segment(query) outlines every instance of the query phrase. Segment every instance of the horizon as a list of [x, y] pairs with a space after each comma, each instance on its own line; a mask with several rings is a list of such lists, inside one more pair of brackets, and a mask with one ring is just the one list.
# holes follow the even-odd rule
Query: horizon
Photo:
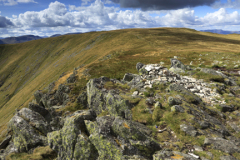
[[17, 37], [25, 35], [36, 35], [42, 37], [48, 37], [57, 34], [63, 35], [69, 33], [79, 32], [83, 33], [93, 31], [104, 31], [133, 28], [158, 28], [162, 27], [185, 28], [194, 29], [198, 31], [205, 30], [239, 31], [240, 19], [240, 0], [197, 0], [193, 1], [183, 0], [177, 3], [173, 0], [167, 2], [162, 0], [158, 1], [152, 0], [147, 1], [137, 0], [133, 1], [119, 0], [83, 0], [76, 2], [72, 0], [60, 0], [56, 1], [38, 0], [0, 0], [0, 37], [4, 38], [9, 37]]

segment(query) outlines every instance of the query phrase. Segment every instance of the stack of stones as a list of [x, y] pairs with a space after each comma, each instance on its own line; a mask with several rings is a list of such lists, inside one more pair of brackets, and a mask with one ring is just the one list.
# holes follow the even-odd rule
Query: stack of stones
[[139, 69], [139, 73], [141, 76], [142, 81], [145, 83], [144, 88], [152, 88], [153, 83], [176, 83], [183, 86], [201, 98], [206, 102], [212, 104], [217, 104], [215, 103], [221, 104], [225, 104], [225, 100], [219, 100], [221, 96], [217, 92], [212, 89], [211, 88], [211, 84], [207, 83], [202, 79], [196, 79], [189, 76], [182, 76], [176, 73], [172, 72], [165, 67], [164, 67], [159, 64], [147, 64], [149, 65], [144, 65]]

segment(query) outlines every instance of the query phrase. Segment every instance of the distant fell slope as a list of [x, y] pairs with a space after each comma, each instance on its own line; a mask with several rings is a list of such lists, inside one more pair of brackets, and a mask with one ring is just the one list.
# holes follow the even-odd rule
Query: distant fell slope
[[[169, 59], [175, 56], [186, 57], [181, 61], [188, 65], [192, 60], [194, 65], [198, 66], [204, 59], [204, 65], [208, 65], [218, 58], [224, 57], [228, 60], [225, 55], [239, 59], [238, 55], [240, 47], [240, 36], [236, 35], [218, 35], [210, 33], [200, 32], [191, 29], [181, 28], [154, 28], [152, 29], [130, 29], [110, 31], [94, 32], [81, 34], [65, 35], [57, 37], [48, 38], [16, 44], [0, 45], [0, 136], [6, 133], [7, 124], [12, 117], [15, 110], [25, 107], [33, 100], [33, 93], [37, 90], [42, 90], [47, 87], [52, 81], [57, 81], [57, 84], [64, 83], [66, 79], [72, 72], [73, 68], [78, 68], [79, 78], [84, 78], [88, 79], [103, 76], [120, 79], [126, 73], [136, 73], [135, 65], [138, 61], [144, 63], [158, 63], [162, 60], [167, 66]], [[212, 58], [210, 53], [220, 53], [222, 54]], [[207, 56], [199, 57], [200, 54], [204, 55], [208, 54], [208, 59]], [[81, 75], [88, 75], [92, 76], [84, 77]], [[65, 75], [60, 79], [60, 75]]]
[[25, 36], [16, 37], [12, 37], [4, 38], [0, 40], [0, 44], [10, 44], [21, 43], [33, 40], [42, 39], [42, 37], [31, 35], [23, 35]]
[[212, 30], [200, 30], [203, 32], [208, 32], [220, 34], [226, 34], [224, 35], [229, 34], [240, 34], [240, 31], [228, 31], [216, 29]]

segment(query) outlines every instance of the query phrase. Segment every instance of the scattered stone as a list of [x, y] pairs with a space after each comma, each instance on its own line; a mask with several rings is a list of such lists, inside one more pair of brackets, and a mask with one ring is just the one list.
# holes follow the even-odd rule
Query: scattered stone
[[180, 130], [181, 130], [187, 134], [193, 137], [197, 136], [198, 133], [193, 126], [185, 125], [187, 124], [183, 124], [181, 125], [180, 126]]
[[170, 96], [168, 99], [168, 102], [170, 106], [177, 105], [183, 104], [182, 103], [182, 101], [180, 99], [174, 98]]
[[126, 81], [130, 82], [134, 77], [139, 76], [137, 75], [129, 73], [126, 73], [124, 76], [123, 80]]
[[137, 96], [139, 92], [138, 91], [134, 91], [132, 95], [133, 96]]
[[179, 112], [184, 113], [185, 111], [185, 110], [182, 106], [178, 105], [175, 105], [171, 107], [171, 112]]
[[223, 104], [220, 104], [219, 106], [222, 112], [230, 112], [234, 111], [234, 107]]
[[195, 145], [193, 147], [195, 151], [203, 151], [203, 148], [199, 146]]

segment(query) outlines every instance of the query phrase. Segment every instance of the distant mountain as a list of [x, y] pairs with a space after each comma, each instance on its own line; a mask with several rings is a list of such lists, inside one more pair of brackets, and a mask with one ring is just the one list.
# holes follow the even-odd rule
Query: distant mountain
[[42, 37], [31, 35], [27, 35], [23, 36], [15, 37], [11, 37], [5, 38], [0, 40], [0, 44], [10, 44], [21, 43], [33, 40], [42, 39]]
[[240, 34], [240, 31], [226, 31], [218, 29], [213, 29], [215, 30], [200, 30], [203, 32], [208, 32], [220, 34]]

